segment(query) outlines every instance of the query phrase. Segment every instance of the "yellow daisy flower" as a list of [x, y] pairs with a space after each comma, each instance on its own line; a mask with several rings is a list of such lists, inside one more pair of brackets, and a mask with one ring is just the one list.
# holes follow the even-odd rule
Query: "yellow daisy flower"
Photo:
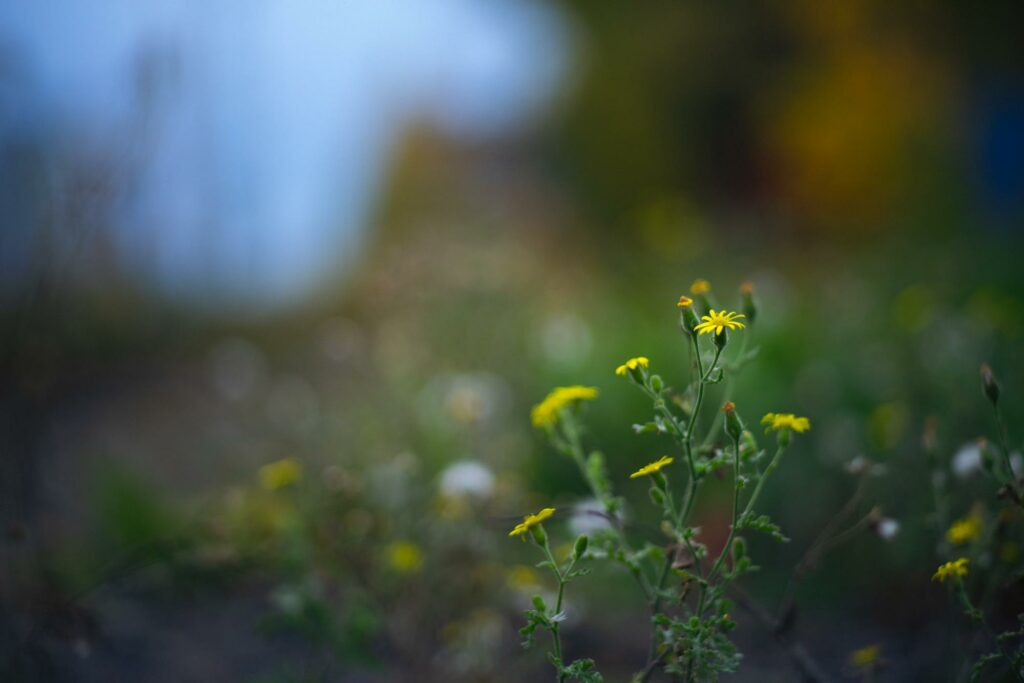
[[286, 458], [262, 466], [259, 470], [259, 475], [262, 485], [268, 490], [278, 490], [301, 480], [303, 472], [301, 463], [293, 458]]
[[647, 368], [649, 365], [649, 359], [646, 357], [636, 357], [628, 360], [623, 364], [617, 367], [614, 373], [619, 376], [625, 376], [628, 371], [640, 368]]
[[973, 513], [968, 516], [955, 521], [946, 532], [946, 538], [951, 544], [960, 545], [979, 538], [982, 532], [982, 521], [979, 514]]
[[880, 661], [881, 655], [881, 647], [877, 644], [873, 644], [854, 651], [849, 656], [848, 661], [851, 667], [858, 669], [869, 669], [874, 667]]
[[509, 532], [508, 536], [524, 536], [528, 531], [553, 515], [556, 510], [553, 508], [545, 508], [535, 514], [526, 515], [523, 522], [518, 524], [513, 530]]
[[701, 334], [714, 333], [719, 334], [726, 329], [732, 330], [745, 328], [745, 323], [739, 322], [739, 318], [744, 318], [745, 316], [736, 312], [718, 311], [711, 309], [708, 314], [701, 316], [702, 322], [695, 327], [695, 331]]
[[939, 567], [931, 579], [943, 582], [949, 577], [957, 578], [961, 578], [967, 575], [968, 571], [968, 566], [969, 560], [966, 558], [960, 558], [954, 561], [947, 562]]
[[413, 573], [419, 571], [423, 563], [423, 554], [420, 548], [416, 544], [406, 541], [396, 541], [388, 546], [387, 551], [388, 561], [391, 568], [400, 573]]
[[558, 413], [564, 407], [574, 402], [582, 400], [592, 400], [598, 396], [598, 388], [575, 385], [567, 387], [558, 387], [552, 390], [545, 399], [535, 406], [531, 412], [531, 422], [536, 427], [543, 427], [553, 425], [558, 419]]
[[768, 413], [762, 419], [760, 423], [766, 425], [766, 433], [772, 431], [780, 431], [784, 429], [788, 429], [800, 433], [809, 430], [811, 426], [808, 418], [804, 417], [797, 417], [793, 414], [786, 414]]
[[630, 478], [637, 478], [657, 473], [665, 466], [670, 464], [673, 462], [673, 458], [668, 456], [663, 456], [658, 460], [647, 465], [646, 465], [630, 475]]
[[692, 294], [697, 295], [705, 294], [711, 291], [711, 284], [705, 279], [698, 278], [692, 284], [690, 290]]

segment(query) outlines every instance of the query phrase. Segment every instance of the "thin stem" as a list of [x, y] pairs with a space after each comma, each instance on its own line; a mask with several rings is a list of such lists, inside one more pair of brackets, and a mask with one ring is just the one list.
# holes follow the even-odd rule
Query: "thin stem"
[[996, 404], [994, 411], [1001, 450], [1003, 457], [1009, 480], [1009, 485], [1016, 491], [1016, 478], [1010, 458], [1010, 452], [1007, 429], [1000, 410]]
[[786, 636], [777, 629], [778, 623], [764, 607], [742, 589], [739, 585], [734, 583], [730, 587], [737, 605], [753, 616], [772, 636], [779, 644], [788, 648], [791, 657], [804, 678], [809, 683], [830, 683], [830, 678], [805, 647], [798, 641], [786, 640]]
[[[797, 586], [807, 571], [818, 563], [825, 552], [831, 547], [835, 547], [835, 539], [843, 535], [834, 536], [836, 529], [855, 511], [863, 496], [869, 478], [866, 473], [861, 475], [858, 485], [853, 494], [847, 502], [832, 518], [823, 528], [819, 535], [810, 546], [795, 566], [779, 603], [778, 617], [780, 621], [795, 601], [795, 595]], [[859, 523], [850, 528], [857, 528]], [[872, 518], [870, 514], [865, 520]]]
[[713, 579], [730, 551], [739, 521], [740, 475], [739, 448], [739, 435], [734, 435], [733, 440], [734, 451], [733, 496], [732, 523], [725, 544], [708, 574], [708, 581]]
[[683, 438], [683, 449], [687, 460], [690, 476], [687, 494], [679, 519], [680, 526], [685, 524], [695, 500], [698, 478], [692, 451], [692, 441], [694, 426], [704, 399], [704, 371], [697, 336], [691, 335], [697, 369], [698, 383], [697, 394]]
[[[542, 547], [552, 567], [552, 571], [556, 574], [559, 585], [556, 604], [553, 617], [561, 614], [565, 588], [568, 582], [568, 578], [575, 566], [578, 559], [574, 554], [567, 569], [562, 572], [550, 549], [550, 546], [546, 539]], [[560, 683], [565, 680], [564, 665], [559, 625], [559, 621], [552, 621], [550, 628], [553, 640], [554, 653], [559, 662], [556, 679]]]
[[[622, 530], [618, 516], [610, 507], [607, 493], [601, 490], [588, 472], [580, 435], [574, 417], [568, 416], [562, 422], [567, 441], [562, 443], [560, 448], [572, 458], [595, 498], [605, 506], [605, 510], [613, 522], [612, 527], [619, 545], [628, 552], [632, 553], [631, 547], [628, 543]], [[646, 599], [651, 601], [653, 592], [648, 579], [642, 570], [638, 573], [630, 572], [636, 579]]]
[[1021, 673], [1014, 660], [1006, 651], [1002, 643], [992, 630], [984, 616], [983, 612], [975, 607], [970, 600], [966, 590], [961, 579], [957, 578], [956, 590], [964, 605], [968, 616], [973, 620], [979, 623], [986, 635], [994, 641], [1002, 657], [1006, 659], [1009, 664], [1010, 669], [1018, 683], [1024, 683], [1024, 677]]
[[[727, 378], [723, 393], [723, 400], [727, 401], [731, 400], [737, 376], [743, 366], [749, 339], [752, 331], [748, 330], [742, 337], [739, 349], [734, 362], [730, 368], [731, 372]], [[709, 447], [716, 436], [723, 423], [724, 417], [723, 413], [717, 412], [711, 426], [708, 431], [699, 448], [699, 452], [703, 452]]]
[[[655, 396], [655, 405], [672, 423], [680, 437], [683, 452], [686, 458], [689, 474], [687, 492], [676, 521], [678, 527], [683, 527], [694, 504], [698, 482], [698, 476], [692, 450], [693, 430], [703, 402], [706, 377], [696, 334], [690, 333], [697, 369], [697, 394], [685, 430], [681, 432], [679, 423], [674, 414], [669, 410], [660, 396]], [[657, 582], [651, 593], [651, 605], [652, 617], [657, 614], [661, 599], [661, 593], [670, 571], [673, 560], [673, 553], [668, 552]], [[638, 680], [642, 683], [646, 682], [656, 668], [655, 656], [657, 645], [656, 630], [652, 627], [648, 658], [648, 663]], [[687, 539], [687, 544], [697, 561], [696, 553]], [[722, 349], [718, 349], [715, 358], [716, 363]]]
[[786, 448], [779, 444], [773, 457], [769, 464], [761, 475], [748, 502], [740, 516], [741, 519], [747, 516], [752, 510], [760, 494], [764, 484], [769, 475], [776, 469], [781, 457]]
[[711, 373], [714, 369], [721, 355], [722, 351], [724, 347], [718, 346], [716, 344], [716, 352], [711, 364], [709, 365], [706, 373], [701, 378], [702, 383], [706, 382], [709, 378]]

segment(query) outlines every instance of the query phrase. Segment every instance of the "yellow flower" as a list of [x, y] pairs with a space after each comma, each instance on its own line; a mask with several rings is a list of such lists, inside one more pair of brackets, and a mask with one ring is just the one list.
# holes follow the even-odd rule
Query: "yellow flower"
[[681, 309], [689, 307], [693, 305], [693, 299], [687, 296], [683, 295], [679, 299], [677, 303], [677, 307]]
[[951, 544], [958, 545], [963, 544], [976, 539], [980, 537], [982, 530], [982, 521], [979, 514], [976, 512], [968, 516], [955, 521], [946, 532], [946, 538]]
[[711, 289], [710, 283], [705, 279], [696, 279], [692, 284], [690, 290], [692, 294], [699, 295], [708, 293]]
[[737, 320], [746, 316], [735, 312], [718, 311], [711, 309], [708, 314], [701, 316], [702, 322], [693, 329], [700, 334], [712, 333], [719, 334], [725, 329], [733, 330], [745, 328], [745, 324]]
[[623, 364], [617, 367], [614, 373], [619, 376], [625, 376], [628, 371], [640, 368], [647, 368], [649, 365], [649, 359], [646, 357], [636, 357], [628, 360]]
[[558, 419], [558, 413], [564, 407], [576, 401], [585, 400], [592, 400], [598, 396], [598, 388], [575, 385], [567, 387], [558, 387], [552, 390], [543, 401], [536, 405], [531, 412], [531, 422], [536, 427], [543, 427], [553, 425]]
[[954, 561], [947, 562], [939, 567], [932, 578], [933, 580], [944, 581], [949, 577], [953, 577], [958, 579], [967, 575], [968, 571], [968, 564], [969, 560], [966, 558], [960, 558]]
[[873, 644], [854, 651], [850, 655], [848, 659], [849, 665], [857, 669], [866, 669], [873, 668], [879, 661], [881, 657], [881, 647], [877, 644]]
[[534, 569], [528, 566], [522, 565], [516, 565], [508, 570], [507, 577], [507, 581], [509, 585], [515, 588], [525, 590], [533, 589], [541, 584]]
[[552, 508], [545, 508], [535, 514], [531, 515], [526, 515], [523, 522], [518, 524], [513, 530], [509, 532], [508, 536], [523, 536], [525, 541], [525, 535], [528, 531], [553, 515], [556, 509]]
[[784, 414], [768, 413], [762, 419], [760, 423], [766, 425], [766, 433], [771, 431], [792, 430], [799, 433], [809, 430], [811, 426], [808, 418], [804, 417], [797, 417], [793, 414]]
[[663, 456], [658, 460], [647, 465], [646, 465], [630, 475], [630, 478], [637, 478], [657, 473], [665, 466], [670, 464], [673, 462], [673, 458], [668, 456]]
[[302, 479], [302, 464], [294, 458], [286, 458], [263, 466], [259, 470], [259, 476], [264, 487], [269, 490], [276, 490], [297, 482]]
[[388, 562], [392, 569], [400, 573], [411, 573], [419, 571], [423, 563], [423, 555], [421, 549], [417, 545], [407, 541], [397, 541], [392, 543], [388, 546], [387, 553]]

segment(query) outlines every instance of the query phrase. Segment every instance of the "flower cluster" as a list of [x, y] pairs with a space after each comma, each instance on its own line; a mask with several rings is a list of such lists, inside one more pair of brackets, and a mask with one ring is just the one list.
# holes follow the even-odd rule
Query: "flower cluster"
[[768, 413], [761, 419], [761, 424], [766, 426], [765, 432], [788, 430], [794, 431], [798, 433], [802, 433], [810, 429], [810, 422], [808, 418], [804, 417], [798, 417], [791, 413]]
[[[649, 357], [632, 357], [615, 368], [615, 375], [626, 378], [653, 402], [653, 415], [646, 423], [633, 425], [636, 434], [654, 434], [671, 439], [677, 454], [662, 456], [629, 474], [631, 479], [650, 477], [649, 497], [661, 512], [662, 544], [632, 538], [620, 517], [626, 501], [614, 495], [602, 453], [584, 447], [580, 412], [563, 408], [598, 395], [593, 387], [565, 387], [556, 389], [532, 410], [533, 425], [542, 428], [551, 445], [574, 461], [608, 524], [578, 537], [571, 553], [562, 561], [557, 560], [541, 523], [555, 511], [550, 507], [527, 517], [508, 534], [532, 541], [547, 559], [537, 566], [551, 569], [558, 583], [557, 601], [553, 608], [538, 594], [521, 633], [527, 646], [539, 629], [551, 633], [552, 649], [548, 654], [560, 682], [596, 683], [602, 680], [591, 660], [564, 661], [560, 625], [567, 619], [562, 607], [566, 585], [589, 570], [577, 568], [580, 561], [603, 559], [621, 564], [636, 581], [653, 617], [647, 662], [632, 680], [647, 683], [659, 670], [676, 680], [709, 681], [738, 668], [740, 657], [728, 634], [737, 625], [730, 616], [726, 591], [730, 583], [755, 569], [740, 531], [762, 532], [780, 541], [788, 540], [758, 505], [765, 482], [778, 467], [792, 433], [810, 429], [809, 419], [788, 414], [768, 414], [769, 429], [780, 433], [771, 456], [745, 426], [732, 399], [732, 377], [758, 350], [747, 348], [750, 335], [745, 334], [735, 353], [726, 353], [730, 331], [746, 329], [756, 315], [751, 285], [739, 291], [743, 313], [711, 308], [710, 283], [696, 279], [688, 295], [678, 298], [679, 321], [691, 362], [688, 385], [678, 393], [652, 369]], [[726, 543], [714, 554], [700, 541], [700, 528], [693, 525], [694, 506], [702, 483], [712, 474], [732, 468], [732, 522]], [[702, 407], [706, 416], [709, 392], [718, 392], [725, 405], [714, 421], [701, 419]], [[670, 482], [667, 467], [679, 461], [678, 481]]]
[[969, 559], [962, 557], [959, 559], [945, 563], [938, 567], [931, 579], [943, 582], [948, 578], [960, 579], [968, 574], [968, 565]]
[[532, 409], [531, 416], [532, 424], [536, 427], [550, 426], [557, 422], [560, 411], [564, 408], [583, 400], [594, 400], [599, 393], [597, 388], [577, 385], [572, 386], [555, 388], [538, 404]]
[[285, 458], [262, 466], [259, 470], [259, 477], [265, 489], [272, 490], [277, 490], [298, 482], [302, 477], [302, 464], [294, 458]]
[[618, 376], [626, 376], [628, 372], [642, 368], [647, 368], [649, 365], [649, 358], [641, 356], [637, 357], [631, 358], [623, 364], [618, 366], [615, 370], [615, 374]]
[[977, 539], [980, 537], [982, 530], [982, 521], [979, 514], [975, 513], [955, 521], [946, 532], [946, 538], [950, 544], [961, 545]]

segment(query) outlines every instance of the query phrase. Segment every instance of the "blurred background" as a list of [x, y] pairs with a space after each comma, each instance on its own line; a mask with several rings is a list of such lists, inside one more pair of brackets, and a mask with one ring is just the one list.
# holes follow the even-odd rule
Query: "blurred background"
[[[960, 661], [946, 594], [928, 580], [940, 556], [922, 432], [954, 483], [953, 518], [991, 491], [972, 469], [977, 437], [995, 432], [976, 374], [989, 361], [1002, 381], [1013, 449], [1021, 446], [1024, 313], [1024, 64], [1019, 3], [736, 2], [515, 0], [171, 2], [2, 0], [0, 12], [0, 672], [13, 681], [527, 681], [550, 675], [540, 651], [521, 651], [517, 630], [531, 594], [552, 588], [527, 548], [505, 536], [518, 516], [550, 503], [566, 512], [551, 529], [565, 543], [587, 522], [585, 490], [573, 468], [529, 428], [529, 409], [554, 385], [580, 382], [602, 391], [589, 410], [590, 446], [602, 448], [639, 529], [656, 528], [644, 488], [624, 476], [670, 447], [629, 427], [649, 418], [647, 401], [611, 371], [627, 357], [644, 354], [670, 384], [683, 385], [688, 363], [673, 304], [696, 277], [708, 278], [721, 305], [736, 308], [740, 282], [753, 281], [761, 308], [750, 338], [761, 352], [736, 385], [735, 400], [749, 424], [770, 409], [809, 416], [815, 429], [795, 444], [765, 496], [765, 507], [794, 540], [785, 546], [754, 540], [761, 570], [745, 588], [773, 606], [792, 569], [824, 525], [859, 488], [847, 465], [859, 456], [883, 465], [854, 502], [862, 513], [876, 505], [900, 526], [897, 535], [862, 533], [824, 558], [801, 584], [793, 632], [834, 680], [854, 677], [849, 652], [877, 642], [886, 664], [876, 680], [952, 680]], [[566, 636], [572, 656], [594, 656], [608, 680], [624, 680], [643, 663], [648, 618], [625, 576], [609, 568], [579, 583]], [[755, 620], [741, 614], [737, 639], [747, 658], [737, 681], [798, 681], [784, 646]], [[712, 547], [729, 522], [728, 480], [701, 499], [696, 514]]]

